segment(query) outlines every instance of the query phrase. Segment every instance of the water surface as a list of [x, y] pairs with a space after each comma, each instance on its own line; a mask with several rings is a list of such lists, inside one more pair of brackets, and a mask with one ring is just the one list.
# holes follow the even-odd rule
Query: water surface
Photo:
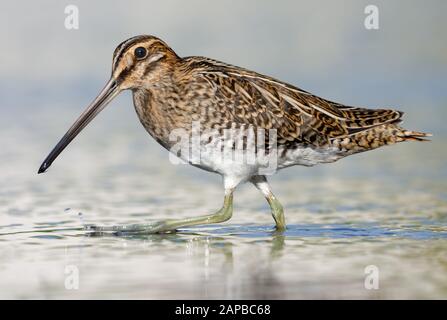
[[[3, 148], [0, 152], [3, 180], [0, 190], [0, 298], [138, 298], [182, 298], [187, 299], [228, 298], [273, 299], [280, 298], [447, 298], [447, 209], [445, 149], [441, 139], [428, 143], [409, 143], [356, 156], [328, 165], [312, 168], [290, 168], [271, 178], [272, 187], [286, 209], [288, 230], [280, 235], [273, 231], [273, 222], [263, 196], [251, 185], [243, 185], [235, 192], [235, 209], [233, 219], [223, 224], [181, 229], [179, 233], [159, 235], [117, 236], [110, 234], [98, 234], [80, 229], [85, 224], [113, 225], [211, 213], [223, 203], [220, 177], [186, 166], [175, 166], [169, 163], [167, 155], [139, 126], [132, 111], [117, 110], [107, 113], [76, 140], [44, 175], [36, 175], [39, 164], [76, 114], [76, 110], [26, 115], [19, 127], [9, 120], [0, 128]], [[365, 290], [365, 267], [375, 265], [379, 271], [379, 290]], [[79, 289], [66, 289], [67, 278], [74, 266], [79, 271]]]

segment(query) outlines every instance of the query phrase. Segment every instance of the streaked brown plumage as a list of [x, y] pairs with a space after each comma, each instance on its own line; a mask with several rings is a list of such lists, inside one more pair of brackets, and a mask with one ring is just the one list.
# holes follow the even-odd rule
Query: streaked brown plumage
[[[200, 120], [204, 128], [230, 128], [232, 124], [249, 124], [259, 128], [278, 130], [278, 142], [292, 146], [298, 144], [304, 144], [318, 148], [333, 145], [348, 154], [369, 150], [387, 144], [408, 140], [420, 140], [427, 135], [418, 132], [408, 131], [397, 126], [404, 113], [389, 109], [370, 109], [347, 106], [324, 99], [286, 83], [248, 70], [203, 57], [192, 57], [180, 58], [165, 44], [159, 39], [149, 36], [142, 36], [127, 44], [127, 49], [148, 42], [152, 52], [163, 52], [166, 56], [157, 63], [161, 66], [155, 78], [156, 88], [145, 88], [144, 83], [133, 87], [135, 101], [145, 106], [139, 110], [140, 119], [157, 140], [162, 138], [164, 146], [168, 144], [165, 140], [173, 128], [182, 127], [189, 130], [192, 120]], [[128, 80], [125, 72], [123, 78], [124, 83], [141, 79], [147, 71], [143, 70], [142, 74], [137, 73]], [[146, 83], [152, 86], [153, 80], [147, 79]], [[148, 65], [149, 70], [155, 67]]]
[[[151, 135], [168, 150], [177, 143], [169, 138], [174, 130], [181, 129], [191, 135], [192, 122], [198, 122], [203, 130], [216, 130], [216, 136], [200, 143], [205, 147], [212, 148], [211, 140], [222, 139], [224, 129], [250, 128], [256, 131], [275, 129], [279, 155], [278, 169], [294, 165], [313, 165], [326, 162], [332, 162], [349, 155], [377, 148], [384, 145], [409, 140], [423, 141], [428, 134], [406, 130], [398, 126], [403, 113], [392, 109], [371, 109], [348, 106], [324, 99], [286, 83], [261, 74], [204, 57], [191, 57], [181, 58], [166, 44], [156, 37], [143, 35], [134, 37], [123, 42], [116, 48], [113, 56], [112, 77], [105, 90], [95, 101], [94, 105], [101, 105], [100, 110], [121, 90], [132, 89], [135, 108], [142, 124]], [[270, 204], [278, 229], [283, 229], [285, 224], [281, 206], [271, 192], [264, 175], [257, 173], [258, 166], [246, 166], [240, 163], [225, 165], [218, 164], [210, 155], [196, 166], [221, 174], [224, 178], [226, 193], [224, 212], [228, 213], [233, 191], [239, 183], [249, 181], [256, 185], [264, 194]], [[80, 130], [72, 127], [43, 164], [39, 172], [44, 171]], [[156, 227], [145, 231], [156, 232], [171, 230], [175, 227], [221, 221], [214, 215], [207, 220], [195, 219], [193, 223], [183, 221]], [[87, 110], [78, 121], [81, 129], [100, 111]]]

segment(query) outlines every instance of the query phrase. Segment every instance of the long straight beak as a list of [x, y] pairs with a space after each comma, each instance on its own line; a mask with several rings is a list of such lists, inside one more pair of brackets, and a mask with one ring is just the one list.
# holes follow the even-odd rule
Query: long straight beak
[[112, 77], [107, 83], [101, 92], [80, 116], [61, 139], [42, 163], [38, 171], [39, 174], [45, 172], [51, 165], [58, 156], [65, 148], [97, 114], [101, 112], [114, 97], [120, 92], [116, 80]]

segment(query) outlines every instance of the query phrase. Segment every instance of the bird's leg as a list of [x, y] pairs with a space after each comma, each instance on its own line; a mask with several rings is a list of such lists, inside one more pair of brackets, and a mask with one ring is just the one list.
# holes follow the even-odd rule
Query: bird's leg
[[286, 229], [285, 217], [283, 207], [271, 191], [270, 187], [265, 176], [261, 175], [255, 176], [249, 180], [262, 192], [269, 204], [272, 212], [272, 215], [274, 219], [276, 224], [276, 228], [278, 231], [282, 231]]
[[110, 232], [127, 233], [136, 234], [134, 233], [142, 234], [161, 233], [174, 231], [179, 228], [197, 225], [206, 224], [218, 223], [226, 221], [231, 218], [233, 211], [233, 189], [226, 189], [225, 194], [223, 207], [220, 210], [213, 214], [182, 219], [169, 219], [146, 224], [134, 224], [130, 225], [105, 227], [99, 226], [88, 226], [87, 229], [99, 232]]

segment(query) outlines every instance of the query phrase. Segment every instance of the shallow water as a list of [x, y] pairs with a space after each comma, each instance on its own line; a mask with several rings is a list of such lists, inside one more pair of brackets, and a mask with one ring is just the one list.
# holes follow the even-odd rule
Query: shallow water
[[[2, 173], [3, 181], [0, 190], [0, 298], [229, 298], [371, 298], [447, 298], [447, 192], [446, 151], [441, 137], [430, 143], [408, 143], [344, 159], [336, 163], [313, 168], [288, 168], [271, 179], [273, 190], [286, 208], [287, 231], [281, 234], [274, 233], [272, 219], [264, 199], [252, 185], [241, 186], [235, 193], [235, 209], [233, 219], [223, 224], [182, 229], [176, 234], [133, 236], [117, 236], [81, 230], [83, 224], [114, 225], [210, 213], [222, 205], [222, 193], [219, 177], [188, 166], [175, 166], [169, 163], [167, 154], [139, 127], [132, 110], [117, 110], [101, 117], [66, 150], [45, 175], [36, 175], [39, 164], [79, 111], [41, 112], [24, 116], [19, 126], [5, 118], [0, 128]], [[375, 265], [379, 271], [379, 289], [365, 289], [365, 267]], [[74, 267], [79, 273], [79, 289], [67, 289], [66, 284]]]

